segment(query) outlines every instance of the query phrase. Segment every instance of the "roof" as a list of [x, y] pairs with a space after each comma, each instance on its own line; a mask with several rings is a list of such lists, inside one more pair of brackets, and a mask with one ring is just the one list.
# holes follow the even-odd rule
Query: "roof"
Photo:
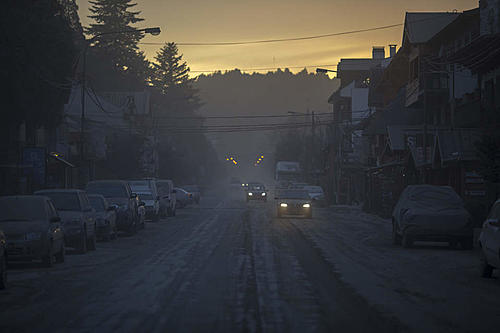
[[344, 58], [339, 61], [337, 68], [337, 71], [361, 71], [365, 70], [368, 71], [371, 67], [381, 63], [383, 58], [379, 59], [367, 58]]
[[457, 12], [407, 12], [405, 18], [403, 41], [403, 45], [407, 42], [414, 44], [420, 44], [428, 41], [436, 34], [458, 17], [461, 14]]

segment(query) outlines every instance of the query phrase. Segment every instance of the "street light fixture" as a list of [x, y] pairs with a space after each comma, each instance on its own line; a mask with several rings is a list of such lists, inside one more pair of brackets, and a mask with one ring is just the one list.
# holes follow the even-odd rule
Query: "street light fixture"
[[325, 74], [329, 72], [332, 72], [337, 73], [337, 71], [336, 70], [332, 70], [321, 68], [317, 68], [316, 71], [317, 74], [321, 73]]
[[90, 45], [99, 37], [104, 35], [125, 34], [131, 34], [139, 32], [144, 32], [156, 36], [161, 33], [161, 29], [158, 27], [154, 27], [152, 28], [134, 29], [130, 29], [126, 30], [105, 32], [97, 34], [87, 41], [83, 50], [82, 76], [81, 91], [81, 117], [80, 140], [80, 168], [84, 167], [83, 166], [84, 158], [84, 132], [85, 110], [85, 103], [86, 81], [86, 71], [87, 53]]

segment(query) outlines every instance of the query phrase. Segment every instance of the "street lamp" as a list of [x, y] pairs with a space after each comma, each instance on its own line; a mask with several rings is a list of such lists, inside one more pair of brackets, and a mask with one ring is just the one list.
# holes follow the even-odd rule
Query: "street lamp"
[[105, 32], [97, 34], [90, 39], [86, 40], [86, 44], [83, 50], [82, 76], [81, 91], [81, 118], [80, 141], [80, 168], [82, 168], [84, 160], [84, 132], [85, 110], [85, 104], [86, 82], [86, 71], [87, 53], [90, 45], [94, 41], [99, 37], [104, 35], [127, 34], [131, 34], [141, 32], [148, 33], [154, 36], [161, 34], [161, 29], [158, 27], [152, 27], [154, 28], [133, 29]]
[[325, 74], [329, 72], [332, 72], [337, 73], [337, 71], [336, 70], [332, 70], [321, 68], [317, 68], [316, 71], [317, 74], [321, 73]]

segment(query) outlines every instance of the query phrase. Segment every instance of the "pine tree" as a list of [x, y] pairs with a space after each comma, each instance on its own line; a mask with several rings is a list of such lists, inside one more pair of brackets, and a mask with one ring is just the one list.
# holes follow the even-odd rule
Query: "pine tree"
[[[89, 25], [84, 31], [95, 38], [95, 49], [102, 54], [107, 56], [112, 62], [115, 68], [132, 73], [143, 79], [146, 79], [149, 65], [143, 53], [139, 51], [138, 43], [144, 37], [144, 33], [138, 31], [133, 33], [128, 33], [106, 34], [108, 33], [138, 30], [132, 25], [145, 20], [139, 17], [140, 12], [129, 10], [138, 4], [130, 2], [133, 0], [96, 0], [88, 2], [93, 6], [89, 9], [92, 15], [88, 16], [96, 22]], [[101, 34], [105, 35], [99, 36]]]
[[181, 87], [192, 90], [193, 79], [189, 79], [189, 72], [190, 70], [185, 61], [183, 61], [183, 55], [178, 55], [178, 46], [172, 42], [170, 43], [166, 43], [160, 50], [155, 57], [156, 63], [153, 63], [153, 72], [151, 78], [151, 85], [158, 89], [163, 94], [167, 94], [169, 90], [175, 87]]

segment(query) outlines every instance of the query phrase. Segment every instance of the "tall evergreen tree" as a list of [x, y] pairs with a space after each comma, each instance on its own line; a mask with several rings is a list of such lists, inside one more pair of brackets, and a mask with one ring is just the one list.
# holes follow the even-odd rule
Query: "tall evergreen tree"
[[176, 86], [183, 86], [185, 87], [192, 86], [193, 80], [189, 78], [189, 72], [190, 70], [185, 61], [183, 61], [183, 55], [178, 55], [178, 46], [173, 42], [165, 44], [160, 50], [155, 57], [156, 63], [153, 63], [153, 73], [151, 79], [151, 84], [163, 94], [167, 94], [169, 89]]
[[123, 71], [131, 73], [144, 80], [147, 79], [149, 64], [143, 53], [139, 51], [138, 42], [144, 37], [144, 33], [137, 31], [130, 33], [118, 33], [125, 31], [133, 31], [138, 29], [132, 25], [145, 20], [139, 17], [140, 12], [130, 10], [138, 4], [130, 2], [133, 0], [97, 0], [93, 1], [89, 1], [91, 5], [89, 18], [93, 19], [96, 23], [92, 23], [85, 30], [85, 32], [95, 38], [95, 50], [110, 59], [114, 68]]
[[199, 99], [197, 95], [197, 91], [193, 86], [194, 80], [189, 77], [189, 68], [187, 64], [183, 59], [183, 55], [179, 54], [177, 45], [171, 42], [164, 45], [157, 54], [155, 58], [156, 62], [154, 63], [150, 80], [150, 84], [155, 88], [163, 95], [167, 97], [166, 101], [171, 109], [181, 108], [185, 111], [194, 111], [200, 107]]

